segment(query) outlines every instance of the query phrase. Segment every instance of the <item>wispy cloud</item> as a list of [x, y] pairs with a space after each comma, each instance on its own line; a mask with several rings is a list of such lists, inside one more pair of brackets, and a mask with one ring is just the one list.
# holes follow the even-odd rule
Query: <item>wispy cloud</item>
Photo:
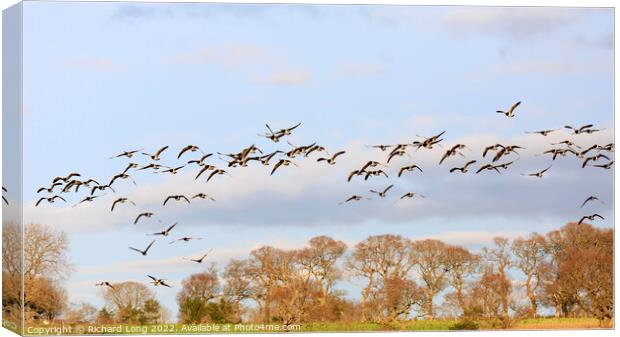
[[290, 70], [276, 71], [268, 75], [257, 78], [256, 82], [260, 83], [278, 85], [285, 85], [289, 86], [291, 85], [295, 86], [304, 84], [308, 82], [311, 76], [311, 72], [306, 69], [300, 69], [298, 70]]

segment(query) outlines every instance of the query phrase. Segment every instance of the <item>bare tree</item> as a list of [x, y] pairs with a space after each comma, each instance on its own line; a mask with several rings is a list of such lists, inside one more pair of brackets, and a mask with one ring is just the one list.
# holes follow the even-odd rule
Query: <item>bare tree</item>
[[544, 237], [536, 233], [532, 233], [528, 238], [518, 238], [513, 241], [512, 247], [512, 251], [516, 259], [515, 266], [521, 270], [526, 277], [525, 284], [527, 296], [530, 302], [529, 317], [534, 318], [537, 314], [538, 306], [537, 291], [541, 284], [541, 269], [546, 256], [547, 243]]
[[501, 237], [495, 237], [493, 240], [494, 244], [494, 248], [484, 248], [483, 253], [488, 263], [495, 269], [497, 276], [500, 280], [496, 283], [501, 285], [500, 289], [501, 291], [502, 314], [504, 318], [509, 317], [511, 282], [508, 276], [508, 269], [513, 266], [512, 256], [511, 258], [509, 240]]
[[424, 286], [425, 302], [425, 315], [428, 320], [434, 318], [433, 305], [433, 298], [448, 285], [447, 274], [449, 270], [448, 263], [447, 247], [442, 241], [427, 239], [425, 240], [419, 240], [412, 243], [413, 260], [415, 261], [415, 269]]
[[473, 254], [463, 247], [453, 246], [446, 247], [446, 260], [445, 262], [448, 275], [448, 282], [455, 290], [455, 297], [462, 314], [466, 314], [466, 307], [464, 289], [466, 278], [474, 274], [478, 269], [482, 258], [479, 255]]

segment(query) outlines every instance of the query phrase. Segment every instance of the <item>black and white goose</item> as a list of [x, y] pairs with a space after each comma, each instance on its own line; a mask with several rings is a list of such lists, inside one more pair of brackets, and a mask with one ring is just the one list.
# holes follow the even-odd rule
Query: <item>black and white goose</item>
[[111, 207], [111, 212], [113, 212], [117, 204], [123, 204], [127, 202], [131, 203], [132, 205], [136, 206], [136, 204], [132, 201], [125, 197], [121, 198], [119, 198], [113, 202], [112, 206]]
[[468, 167], [473, 164], [476, 163], [476, 160], [470, 160], [472, 161], [468, 161], [463, 167], [455, 167], [449, 170], [450, 173], [457, 171], [459, 171], [462, 173], [467, 173], [468, 171]]
[[202, 150], [197, 146], [193, 145], [189, 145], [185, 147], [179, 152], [177, 159], [180, 159], [181, 156], [188, 151], [193, 152], [199, 151], [202, 152]]
[[195, 195], [191, 198], [194, 199], [199, 198], [204, 200], [207, 199], [212, 200], [210, 201], [215, 201], [217, 200], [212, 197], [211, 197], [204, 193], [199, 193]]
[[218, 175], [222, 175], [226, 174], [230, 176], [231, 176], [228, 172], [222, 169], [216, 169], [218, 170], [214, 170], [208, 177], [206, 182], [209, 182], [214, 176]]
[[160, 232], [153, 233], [150, 235], [161, 235], [165, 237], [167, 237], [170, 233], [170, 231], [178, 224], [176, 223], [175, 223], [169, 227], [165, 229]]
[[168, 244], [172, 244], [180, 241], [187, 242], [194, 240], [202, 240], [202, 238], [198, 237], [182, 237], [182, 238], [175, 240], [172, 241]]
[[515, 110], [521, 103], [521, 101], [514, 103], [507, 111], [499, 110], [496, 111], [496, 113], [500, 113], [506, 115], [504, 116], [509, 117], [511, 118], [515, 116], [514, 114]]
[[155, 286], [164, 286], [170, 288], [171, 288], [171, 286], [167, 284], [165, 279], [160, 279], [150, 275], [148, 275], [146, 276], [153, 280], [149, 283], [151, 283]]
[[551, 165], [546, 168], [538, 172], [526, 174], [522, 174], [520, 175], [527, 176], [541, 178], [542, 178], [545, 173], [546, 172], [553, 166]]
[[133, 223], [136, 224], [137, 224], [140, 219], [144, 217], [145, 218], [150, 218], [155, 214], [152, 212], [146, 212], [139, 214], [136, 218]]
[[276, 164], [272, 170], [270, 174], [271, 175], [273, 175], [276, 171], [279, 168], [283, 166], [290, 166], [291, 164], [297, 166], [299, 166], [298, 165], [291, 161], [286, 159], [280, 159]]
[[392, 184], [387, 187], [382, 191], [380, 191], [370, 190], [371, 193], [374, 193], [378, 195], [379, 197], [383, 198], [387, 195], [386, 194], [394, 185]]
[[597, 197], [595, 196], [590, 196], [584, 200], [580, 207], [581, 208], [582, 208], [589, 202], [596, 201], [598, 201], [603, 204], [606, 204]]
[[53, 204], [57, 198], [65, 202], [67, 201], [62, 197], [58, 195], [54, 195], [54, 196], [47, 198], [49, 197], [44, 197], [39, 199], [35, 205], [35, 207], [38, 207], [43, 200], [44, 202], [44, 200], [51, 204]]
[[409, 171], [410, 172], [415, 170], [415, 169], [419, 170], [422, 174], [423, 170], [417, 165], [414, 164], [406, 166], [400, 168], [398, 173], [398, 177], [402, 177], [401, 176], [405, 171]]
[[586, 220], [594, 221], [597, 217], [598, 218], [602, 220], [606, 219], [602, 216], [596, 213], [595, 214], [584, 216], [579, 220], [578, 224], [581, 224]]
[[151, 158], [151, 160], [155, 161], [159, 161], [160, 159], [161, 154], [167, 149], [169, 148], [169, 146], [165, 146], [161, 148], [154, 153], [153, 154], [145, 153], [143, 152], [142, 154]]
[[129, 247], [129, 249], [133, 250], [140, 253], [141, 255], [145, 256], [149, 253], [148, 252], [152, 246], [155, 242], [155, 240], [154, 240], [143, 250], [141, 250], [133, 247]]
[[340, 151], [338, 152], [337, 152], [332, 156], [330, 158], [326, 158], [322, 157], [317, 159], [317, 162], [326, 161], [326, 163], [330, 165], [334, 165], [336, 162], [335, 160], [337, 157], [346, 153], [346, 151]]
[[168, 201], [172, 200], [179, 201], [185, 201], [189, 204], [191, 203], [190, 201], [186, 196], [182, 195], [170, 195], [172, 196], [168, 196], [163, 203], [163, 205], [166, 205]]
[[125, 151], [115, 156], [109, 158], [112, 159], [123, 157], [132, 158], [135, 154], [143, 150], [144, 149], [137, 149], [139, 150]]

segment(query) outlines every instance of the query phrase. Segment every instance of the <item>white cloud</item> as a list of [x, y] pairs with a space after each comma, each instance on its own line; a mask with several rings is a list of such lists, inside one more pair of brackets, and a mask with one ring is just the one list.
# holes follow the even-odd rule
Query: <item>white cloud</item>
[[310, 79], [311, 75], [310, 71], [305, 69], [301, 69], [297, 70], [291, 70], [277, 71], [271, 74], [259, 78], [255, 81], [259, 83], [278, 85], [301, 85], [306, 83]]

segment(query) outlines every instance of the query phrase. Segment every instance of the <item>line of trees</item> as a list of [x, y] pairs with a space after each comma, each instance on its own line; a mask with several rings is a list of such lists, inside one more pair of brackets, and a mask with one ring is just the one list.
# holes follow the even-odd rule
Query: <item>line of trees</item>
[[[385, 324], [413, 319], [460, 318], [464, 320], [488, 320], [507, 326], [514, 318], [533, 317], [553, 311], [556, 317], [588, 316], [597, 318], [603, 324], [610, 324], [613, 315], [613, 230], [596, 228], [587, 224], [570, 223], [561, 228], [543, 235], [535, 233], [512, 240], [496, 237], [491, 246], [475, 252], [437, 240], [411, 240], [402, 236], [389, 234], [372, 236], [349, 248], [344, 242], [325, 236], [313, 237], [303, 249], [287, 250], [266, 246], [252, 251], [246, 259], [231, 259], [221, 272], [213, 264], [203, 272], [191, 275], [183, 281], [177, 297], [179, 321], [183, 323], [228, 323], [251, 322], [294, 324], [313, 322], [371, 322]], [[98, 309], [87, 303], [69, 304], [63, 282], [71, 268], [67, 259], [68, 243], [64, 233], [41, 225], [26, 225], [23, 266], [19, 250], [14, 251], [22, 233], [16, 224], [5, 224], [3, 230], [3, 306], [5, 317], [19, 321], [21, 270], [24, 270], [24, 309], [26, 324], [58, 320], [73, 323], [127, 323], [136, 324], [169, 323], [171, 318], [147, 285], [131, 281], [114, 284], [114, 289], [106, 288], [103, 293], [105, 307]], [[362, 291], [354, 301], [340, 286], [347, 282], [357, 285]]]
[[[603, 325], [611, 322], [613, 311], [613, 230], [596, 228], [587, 224], [570, 223], [562, 228], [543, 235], [535, 233], [512, 240], [500, 237], [494, 238], [492, 246], [475, 253], [461, 247], [430, 239], [413, 241], [402, 236], [388, 234], [369, 237], [348, 250], [346, 244], [325, 236], [314, 237], [303, 249], [285, 250], [266, 246], [252, 251], [247, 259], [231, 260], [221, 274], [214, 267], [185, 279], [177, 300], [179, 307], [179, 321], [188, 323], [209, 322], [238, 322], [243, 321], [290, 324], [313, 322], [361, 321], [387, 324], [391, 322], [422, 318], [457, 317], [470, 320], [494, 320], [506, 326], [515, 318], [536, 317], [544, 311], [554, 310], [556, 317], [588, 316], [597, 318]], [[358, 301], [349, 300], [335, 285], [346, 280], [361, 285], [362, 291]]]

